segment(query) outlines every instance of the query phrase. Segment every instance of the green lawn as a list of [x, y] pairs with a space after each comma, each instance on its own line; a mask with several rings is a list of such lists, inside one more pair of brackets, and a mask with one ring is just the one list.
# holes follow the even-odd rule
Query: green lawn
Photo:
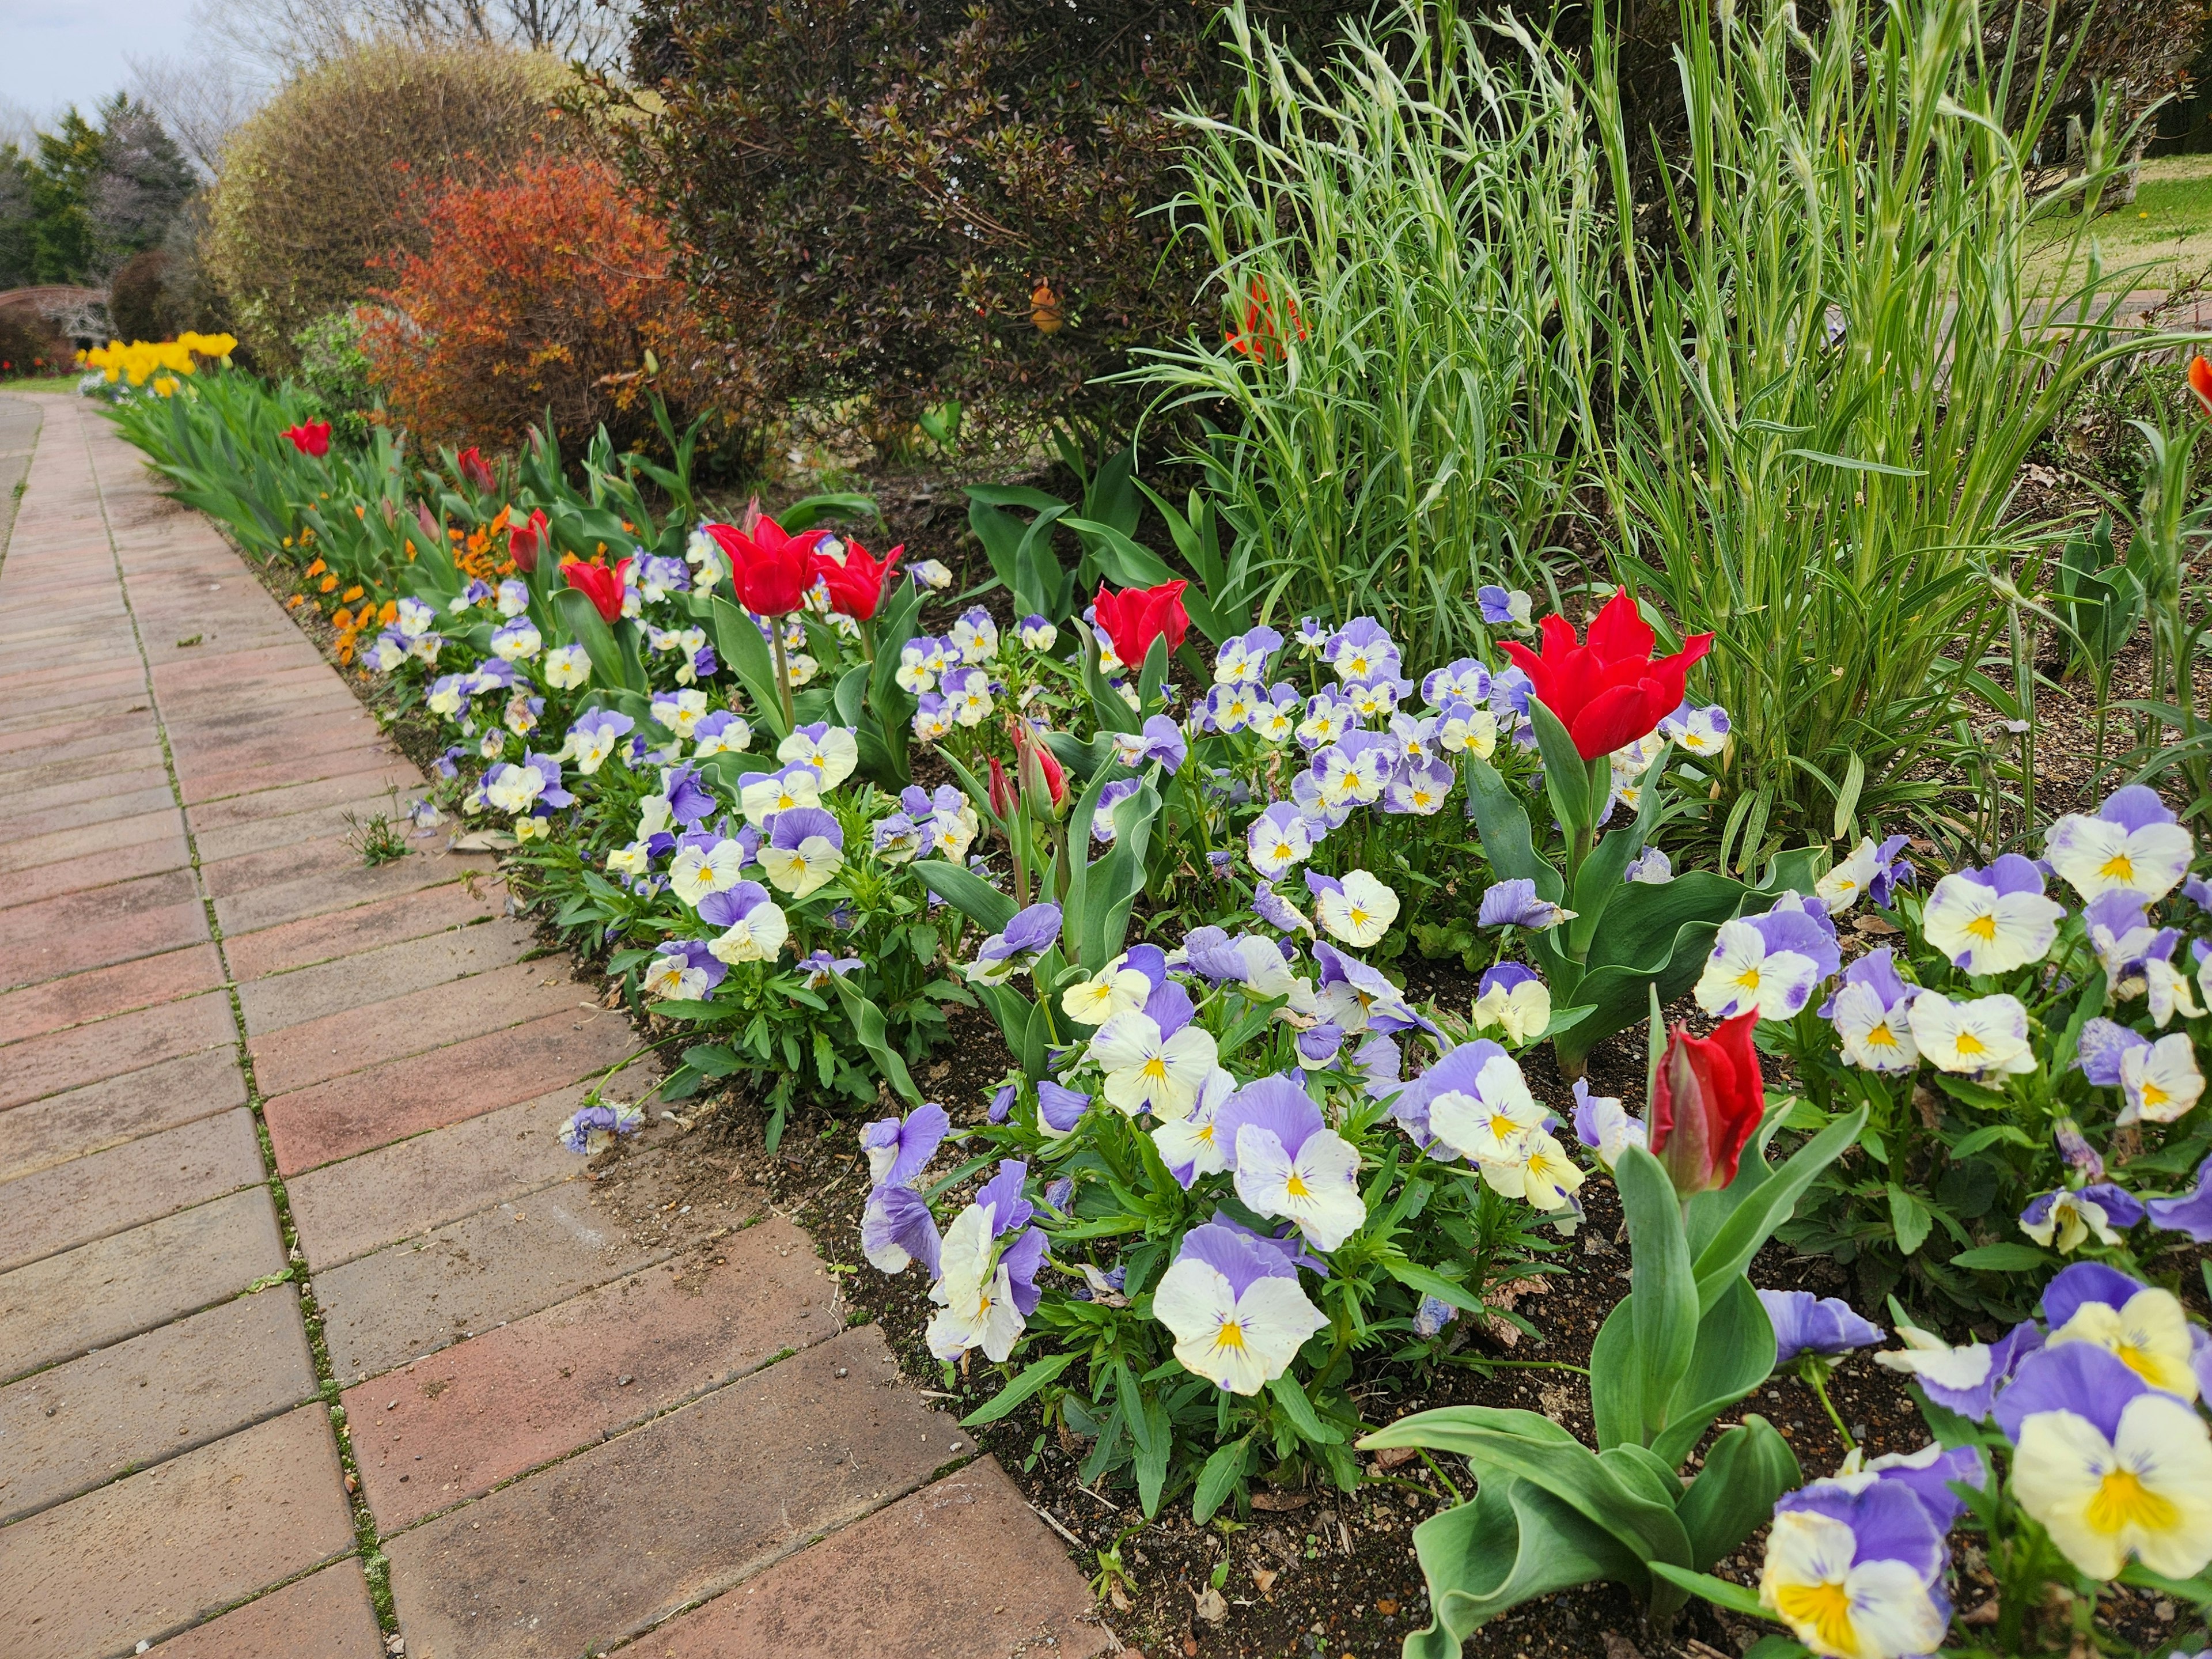
[[73, 370], [64, 374], [45, 376], [0, 376], [0, 392], [60, 392], [74, 390], [80, 372]]
[[[2107, 268], [2147, 266], [2131, 278], [2136, 289], [2165, 289], [2180, 285], [2212, 271], [2212, 155], [2190, 155], [2147, 160], [2135, 204], [2102, 216], [2091, 228]], [[2072, 234], [2070, 221], [2051, 222], [2062, 237]]]

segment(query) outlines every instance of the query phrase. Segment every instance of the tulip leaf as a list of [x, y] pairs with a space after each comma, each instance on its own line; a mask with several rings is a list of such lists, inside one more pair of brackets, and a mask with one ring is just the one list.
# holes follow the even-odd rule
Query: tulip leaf
[[[1091, 973], [1120, 953], [1135, 900], [1145, 890], [1146, 854], [1152, 827], [1162, 802], [1151, 783], [1141, 783], [1136, 792], [1115, 805], [1111, 816], [1116, 831], [1113, 846], [1089, 871], [1079, 921], [1083, 969]], [[1074, 832], [1070, 830], [1071, 856], [1077, 856]]]
[[1732, 1212], [1699, 1255], [1696, 1266], [1696, 1293], [1700, 1307], [1708, 1311], [1733, 1281], [1740, 1279], [1773, 1231], [1790, 1218], [1797, 1200], [1818, 1175], [1856, 1141], [1869, 1114], [1863, 1105], [1832, 1123], [1798, 1148], [1784, 1164]]
[[1157, 707], [1161, 686], [1168, 677], [1170, 653], [1166, 635], [1163, 633], [1154, 638], [1149, 647], [1139, 674], [1139, 712]]
[[1103, 669], [1099, 640], [1103, 630], [1071, 622], [1071, 626], [1083, 626], [1083, 672], [1099, 731], [1135, 733], [1141, 729], [1140, 718], [1107, 679]]
[[1776, 1361], [1776, 1341], [1770, 1316], [1747, 1279], [1739, 1275], [1731, 1286], [1698, 1322], [1690, 1364], [1667, 1405], [1665, 1426], [1651, 1443], [1651, 1449], [1672, 1469], [1683, 1464], [1717, 1415], [1769, 1380]]
[[[1656, 1563], [1653, 1570], [1658, 1576], [1725, 1609], [1748, 1617], [1769, 1620], [1774, 1616], [1761, 1605], [1755, 1589], [1699, 1571], [1692, 1571]], [[1792, 1651], [1803, 1654], [1807, 1650], [1793, 1646]]]
[[1589, 764], [1580, 754], [1565, 726], [1540, 698], [1531, 696], [1528, 709], [1543, 760], [1545, 783], [1555, 815], [1563, 829], [1571, 836], [1578, 830], [1588, 830], [1601, 804], [1591, 799]]
[[1632, 1438], [1646, 1445], [1666, 1424], [1665, 1411], [1692, 1360], [1699, 1316], [1698, 1294], [1675, 1189], [1657, 1160], [1644, 1148], [1629, 1146], [1615, 1159], [1614, 1176], [1622, 1200], [1632, 1249], [1632, 1304], [1637, 1395], [1642, 1403], [1643, 1427]]
[[781, 705], [771, 648], [748, 612], [718, 593], [711, 599], [715, 644], [720, 657], [735, 672], [750, 701], [754, 722], [766, 728], [779, 742], [790, 732], [781, 716]]
[[1612, 1581], [1636, 1584], [1644, 1571], [1642, 1560], [1629, 1548], [1541, 1486], [1503, 1474], [1485, 1477], [1474, 1498], [1423, 1522], [1413, 1532], [1415, 1552], [1431, 1592], [1432, 1618], [1427, 1628], [1406, 1638], [1406, 1653], [1419, 1659], [1456, 1659], [1462, 1644], [1491, 1620], [1528, 1600], [1589, 1583]]
[[1540, 896], [1557, 903], [1563, 898], [1564, 886], [1559, 873], [1534, 853], [1528, 816], [1491, 763], [1470, 755], [1466, 762], [1469, 812], [1476, 822], [1483, 853], [1500, 879], [1531, 879]]
[[896, 1091], [913, 1106], [921, 1104], [923, 1097], [914, 1082], [902, 1055], [887, 1042], [885, 1018], [876, 1004], [853, 987], [843, 975], [832, 973], [829, 977], [860, 1042]]
[[1720, 1435], [1705, 1454], [1698, 1474], [1682, 1494], [1676, 1511], [1690, 1539], [1693, 1564], [1706, 1569], [1734, 1551], [1752, 1532], [1771, 1518], [1774, 1504], [1783, 1493], [1802, 1485], [1802, 1471], [1790, 1445], [1766, 1419], [1754, 1414]]
[[1002, 933], [1018, 909], [1012, 899], [970, 871], [945, 860], [918, 860], [911, 868], [927, 887], [993, 934]]
[[627, 672], [628, 666], [617, 641], [590, 599], [581, 592], [571, 587], [554, 596], [555, 607], [563, 627], [576, 641], [583, 645], [592, 665], [594, 682], [607, 689], [634, 689]]

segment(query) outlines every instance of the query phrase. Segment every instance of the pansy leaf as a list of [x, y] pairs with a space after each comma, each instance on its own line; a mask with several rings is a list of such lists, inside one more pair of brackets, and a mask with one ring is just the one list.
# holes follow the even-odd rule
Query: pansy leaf
[[1193, 1521], [1200, 1526], [1207, 1522], [1228, 1499], [1245, 1476], [1252, 1441], [1249, 1434], [1219, 1447], [1207, 1458], [1197, 1478], [1193, 1503]]
[[961, 1419], [962, 1426], [975, 1428], [999, 1420], [1055, 1380], [1080, 1356], [1074, 1351], [1065, 1351], [1033, 1362], [988, 1402]]
[[1268, 1381], [1267, 1391], [1300, 1435], [1310, 1443], [1341, 1443], [1343, 1434], [1321, 1419], [1297, 1379], [1286, 1372]]

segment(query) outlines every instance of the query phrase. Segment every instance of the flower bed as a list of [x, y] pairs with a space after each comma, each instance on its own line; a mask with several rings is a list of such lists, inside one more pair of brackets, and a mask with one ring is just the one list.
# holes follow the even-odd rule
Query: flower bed
[[[969, 1425], [1033, 1419], [1143, 1516], [1243, 1516], [1284, 1490], [1366, 1492], [1395, 1448], [1465, 1463], [1472, 1491], [1416, 1534], [1440, 1651], [1530, 1595], [1613, 1579], [1663, 1618], [1696, 1591], [1736, 1615], [1775, 1614], [1823, 1651], [1912, 1651], [1982, 1571], [2005, 1640], [2033, 1633], [2045, 1582], [2196, 1580], [2212, 1549], [2189, 1485], [2144, 1466], [2124, 1503], [2081, 1498], [2081, 1480], [2152, 1440], [2185, 1460], [2205, 1343], [2172, 1296], [2177, 1244], [2205, 1239], [2202, 902], [2193, 840], [2154, 792], [2133, 787], [2052, 824], [2040, 850], [1922, 883], [1897, 838], [1785, 854], [1752, 882], [1673, 865], [1668, 826], [1697, 807], [1729, 722], [1685, 696], [1707, 641], [1663, 648], [1650, 614], [1616, 594], [1582, 631], [1500, 590], [1482, 611], [1496, 653], [1413, 665], [1371, 617], [1280, 630], [1179, 577], [1124, 533], [1064, 573], [1001, 492], [976, 504], [1016, 528], [1008, 583], [1046, 607], [1012, 619], [935, 599], [952, 574], [827, 531], [867, 516], [856, 497], [702, 521], [679, 459], [658, 513], [640, 461], [595, 448], [574, 483], [549, 439], [496, 464], [469, 450], [420, 467], [388, 433], [350, 452], [301, 408], [219, 368], [118, 405], [125, 430], [257, 550], [291, 561], [349, 659], [442, 732], [439, 813], [503, 846], [561, 930], [592, 944], [675, 1064], [653, 1091], [666, 1102], [732, 1081], [762, 1108], [771, 1153], [793, 1110], [903, 1103], [860, 1133], [871, 1180], [854, 1243], [875, 1268], [928, 1283], [927, 1349], [965, 1389], [1004, 1367]], [[1921, 1312], [1891, 1304], [1939, 1445], [1991, 1460], [1937, 1473], [2005, 1477], [1969, 1504], [1913, 1462], [1808, 1486], [1789, 1441], [1741, 1402], [1881, 1334], [1844, 1307], [1759, 1297], [1743, 1273], [1776, 1228]], [[1635, 1278], [1591, 1341], [1589, 1448], [1540, 1412], [1462, 1403], [1379, 1425], [1366, 1403], [1462, 1361], [1502, 1371], [1492, 1332], [1540, 1333], [1510, 1288], [1556, 1275], [1594, 1182], [1620, 1182]], [[954, 1017], [996, 1025], [1009, 1068], [981, 1114], [958, 1124], [915, 1080]], [[1601, 1042], [1644, 1027], [1652, 1046], [1643, 1117], [1583, 1074]], [[1413, 942], [1464, 957], [1473, 997], [1425, 1004], [1385, 969]], [[580, 1151], [627, 1133], [642, 1103], [609, 1079], [567, 1131]], [[1781, 1501], [1758, 1595], [1716, 1578]], [[1921, 1327], [2022, 1318], [2043, 1322], [1955, 1349]], [[1686, 996], [1719, 1026], [1709, 1039], [1664, 1024], [1659, 1005]], [[1966, 1580], [1946, 1580], [1943, 1534], [1978, 1528]], [[1571, 1094], [1547, 1103], [1523, 1068], [1539, 1056]]]

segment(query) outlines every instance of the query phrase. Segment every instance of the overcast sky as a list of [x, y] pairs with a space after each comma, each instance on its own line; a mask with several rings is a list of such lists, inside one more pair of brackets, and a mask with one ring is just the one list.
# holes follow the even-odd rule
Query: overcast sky
[[129, 76], [125, 54], [144, 60], [186, 54], [192, 39], [189, 0], [0, 0], [0, 102], [43, 123], [72, 103], [89, 117], [99, 101], [123, 87]]

